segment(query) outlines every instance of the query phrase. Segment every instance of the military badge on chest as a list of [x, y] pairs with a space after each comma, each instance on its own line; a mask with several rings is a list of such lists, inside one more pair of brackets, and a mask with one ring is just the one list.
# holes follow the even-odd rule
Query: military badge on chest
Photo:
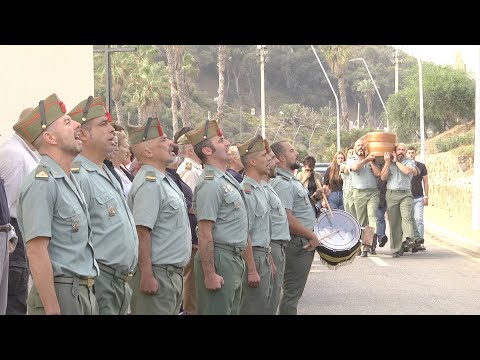
[[79, 220], [75, 218], [73, 218], [71, 224], [72, 228], [72, 232], [74, 232], [74, 233], [79, 231]]
[[108, 208], [109, 216], [111, 217], [115, 216], [116, 212], [116, 210], [113, 206], [109, 205]]

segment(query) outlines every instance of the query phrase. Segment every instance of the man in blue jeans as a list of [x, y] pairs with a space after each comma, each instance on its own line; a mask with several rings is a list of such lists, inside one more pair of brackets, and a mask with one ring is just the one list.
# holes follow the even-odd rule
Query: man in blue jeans
[[377, 242], [380, 247], [383, 247], [388, 242], [388, 238], [385, 232], [386, 230], [385, 214], [386, 210], [386, 181], [381, 180], [381, 178], [377, 176], [377, 187], [380, 193], [379, 195], [380, 199], [379, 205], [377, 209], [377, 213], [376, 232], [374, 235], [373, 243], [371, 253], [375, 255], [375, 249]]
[[[414, 175], [411, 181], [411, 189], [413, 197], [413, 206], [414, 218], [416, 225], [418, 229], [419, 237], [424, 239], [424, 222], [423, 218], [424, 210], [424, 206], [428, 206], [428, 174], [427, 170], [426, 165], [422, 163], [415, 160], [416, 154], [416, 148], [410, 145], [407, 150], [407, 157], [415, 161], [416, 168], [417, 167], [419, 171], [418, 175]], [[423, 245], [419, 245], [416, 249], [411, 251], [415, 252], [414, 250], [421, 251], [426, 249]]]

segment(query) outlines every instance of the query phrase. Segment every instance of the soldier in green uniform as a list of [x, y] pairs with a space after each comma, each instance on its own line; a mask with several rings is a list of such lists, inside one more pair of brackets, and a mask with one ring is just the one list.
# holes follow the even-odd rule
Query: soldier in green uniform
[[25, 178], [19, 197], [17, 212], [18, 223], [25, 242], [29, 268], [34, 282], [27, 299], [28, 314], [72, 314], [87, 315], [98, 314], [98, 305], [93, 291], [94, 279], [99, 273], [91, 240], [91, 228], [88, 208], [79, 185], [70, 170], [72, 161], [82, 151], [82, 143], [80, 139], [80, 124], [70, 118], [66, 113], [65, 107], [56, 94], [52, 94], [14, 125], [14, 130], [35, 147], [42, 156], [39, 166]]
[[307, 190], [292, 172], [300, 167], [299, 154], [288, 141], [280, 141], [270, 145], [278, 160], [277, 176], [272, 182], [272, 186], [280, 198], [286, 210], [291, 238], [286, 249], [286, 259], [283, 286], [283, 295], [280, 302], [279, 315], [296, 315], [298, 303], [303, 293], [314, 256], [314, 251], [319, 244], [318, 236], [313, 231], [316, 219], [316, 215]]
[[[355, 143], [355, 149], [356, 157], [347, 159], [347, 171], [351, 177], [351, 182], [353, 190], [352, 195], [353, 202], [357, 219], [359, 223], [362, 227], [369, 226], [373, 228], [375, 233], [377, 217], [377, 211], [380, 200], [376, 177], [380, 176], [380, 170], [376, 163], [374, 154], [367, 154], [367, 150], [363, 139], [358, 139]], [[362, 244], [361, 249], [361, 257], [368, 257], [368, 250], [370, 246]]]
[[179, 313], [183, 296], [183, 279], [182, 274], [184, 267], [189, 261], [191, 254], [191, 233], [187, 210], [187, 205], [184, 195], [171, 177], [166, 175], [166, 169], [168, 165], [174, 162], [176, 157], [172, 146], [173, 142], [166, 137], [158, 118], [148, 118], [144, 126], [136, 127], [127, 127], [133, 153], [142, 166], [135, 177], [129, 192], [127, 200], [135, 221], [139, 240], [139, 250], [138, 269], [135, 273], [131, 282], [133, 293], [131, 301], [131, 312], [135, 315], [175, 315]]
[[131, 289], [127, 282], [130, 280], [138, 259], [138, 239], [134, 221], [121, 187], [118, 181], [103, 162], [108, 154], [112, 153], [114, 149], [114, 129], [111, 123], [112, 117], [105, 107], [104, 99], [91, 96], [81, 102], [72, 110], [68, 114], [71, 118], [81, 124], [81, 138], [83, 145], [83, 151], [76, 157], [72, 167], [72, 172], [77, 180], [84, 194], [87, 203], [92, 225], [92, 241], [95, 251], [95, 256], [100, 270], [100, 274], [95, 283], [95, 293], [99, 307], [99, 315], [123, 315], [127, 313], [131, 296]]
[[381, 171], [381, 179], [387, 182], [386, 198], [387, 210], [390, 228], [390, 237], [391, 241], [390, 246], [392, 253], [392, 257], [397, 258], [403, 254], [403, 248], [412, 249], [418, 245], [424, 243], [423, 239], [414, 240], [413, 225], [414, 220], [412, 216], [413, 196], [411, 192], [411, 179], [416, 172], [414, 161], [406, 157], [406, 145], [400, 142], [393, 153], [387, 152], [384, 155], [385, 164]]
[[347, 151], [347, 159], [340, 165], [340, 169], [343, 181], [343, 202], [345, 211], [357, 218], [354, 206], [352, 196], [353, 191], [351, 177], [348, 171], [345, 171], [347, 160], [354, 157], [354, 150], [351, 146]]
[[285, 209], [280, 198], [271, 185], [271, 182], [277, 175], [276, 167], [277, 169], [278, 160], [270, 148], [269, 174], [263, 177], [262, 183], [268, 196], [270, 211], [271, 241], [270, 241], [272, 264], [272, 275], [269, 300], [268, 300], [266, 313], [270, 315], [277, 315], [284, 276], [285, 266], [285, 250], [291, 238], [289, 230], [289, 226]]
[[247, 245], [248, 221], [242, 186], [226, 171], [227, 165], [231, 158], [228, 152], [230, 142], [224, 138], [220, 128], [215, 120], [207, 121], [185, 135], [194, 147], [195, 152], [204, 165], [204, 170], [198, 181], [194, 192], [193, 203], [198, 222], [197, 229], [199, 244], [199, 249], [195, 257], [195, 272], [197, 295], [197, 304], [198, 314], [237, 315], [239, 311], [242, 287], [242, 280], [245, 266], [242, 254]]
[[262, 184], [263, 177], [269, 175], [270, 149], [267, 143], [260, 134], [237, 146], [244, 169], [244, 176], [241, 184], [244, 191], [249, 222], [248, 243], [244, 255], [246, 266], [246, 272], [244, 276], [241, 299], [240, 315], [266, 315], [267, 305], [270, 293], [272, 272], [271, 268], [270, 231], [270, 208], [267, 193]]

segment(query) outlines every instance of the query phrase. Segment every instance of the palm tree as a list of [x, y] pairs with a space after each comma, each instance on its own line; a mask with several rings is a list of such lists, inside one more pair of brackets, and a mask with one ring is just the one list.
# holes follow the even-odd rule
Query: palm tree
[[226, 45], [218, 45], [218, 63], [217, 63], [219, 79], [218, 91], [217, 108], [217, 117], [220, 124], [224, 114], [224, 86], [225, 72], [226, 50]]
[[373, 121], [372, 110], [372, 105], [373, 97], [375, 94], [375, 90], [376, 92], [373, 82], [369, 79], [365, 79], [358, 83], [356, 91], [359, 92], [363, 95], [367, 105], [368, 123], [369, 127], [372, 128], [374, 127]]
[[177, 87], [178, 91], [182, 114], [182, 127], [191, 126], [191, 121], [190, 114], [191, 116], [190, 99], [188, 94], [187, 85], [187, 81], [185, 75], [185, 70], [182, 65], [183, 56], [185, 51], [184, 46], [180, 45], [173, 45], [174, 60], [175, 68], [175, 74]]
[[[168, 45], [164, 45], [167, 57], [167, 63], [169, 79], [170, 86], [171, 100], [172, 125], [173, 133], [177, 133], [178, 129], [177, 114], [177, 110], [178, 92], [176, 84], [175, 67], [175, 56], [173, 46]], [[161, 47], [157, 45], [157, 48]]]
[[349, 62], [350, 54], [350, 50], [347, 46], [343, 45], [324, 45], [320, 48], [325, 57], [333, 73], [338, 80], [338, 85], [340, 97], [342, 126], [346, 129], [349, 129], [348, 111], [348, 107], [344, 74]]

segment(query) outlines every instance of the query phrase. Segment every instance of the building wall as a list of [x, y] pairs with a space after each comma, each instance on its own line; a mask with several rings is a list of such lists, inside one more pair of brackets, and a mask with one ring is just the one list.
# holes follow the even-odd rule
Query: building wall
[[93, 45], [0, 45], [0, 143], [13, 132], [12, 126], [16, 122], [21, 111], [27, 107], [36, 107], [39, 101], [54, 93], [64, 102], [68, 111], [81, 101], [90, 95], [94, 95], [93, 49]]

